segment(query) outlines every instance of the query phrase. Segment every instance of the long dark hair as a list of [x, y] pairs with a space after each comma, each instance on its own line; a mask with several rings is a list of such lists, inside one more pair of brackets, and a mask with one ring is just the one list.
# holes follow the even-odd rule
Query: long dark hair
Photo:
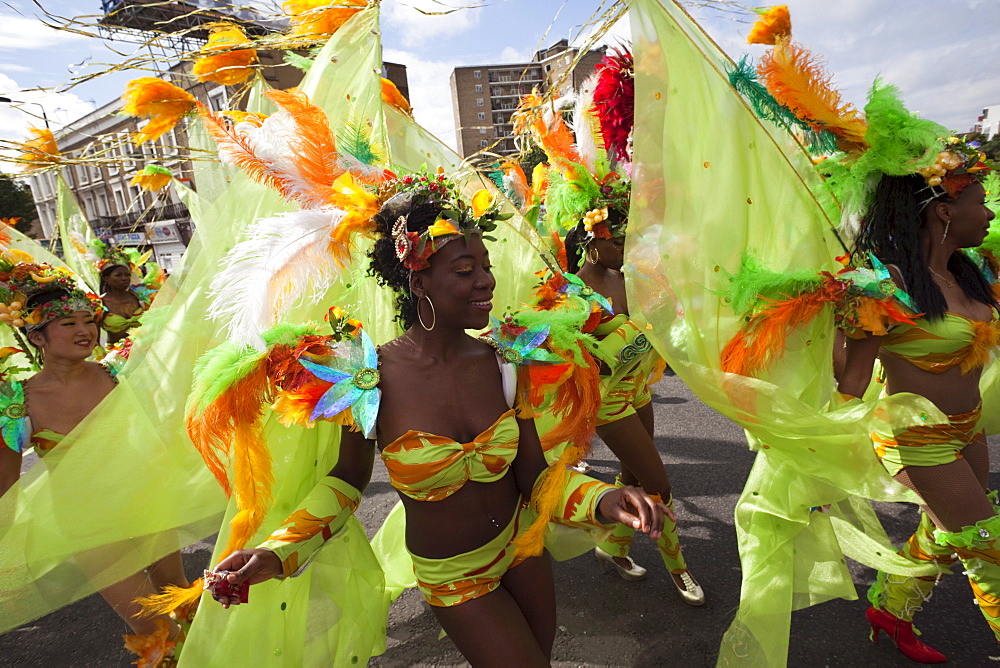
[[99, 290], [101, 295], [107, 294], [108, 286], [106, 280], [115, 269], [122, 267], [129, 269], [128, 265], [117, 264], [113, 264], [105, 267], [100, 273], [100, 279]]
[[370, 259], [368, 275], [375, 277], [379, 284], [393, 289], [396, 293], [396, 320], [404, 329], [408, 329], [416, 321], [417, 307], [416, 302], [409, 290], [410, 270], [403, 266], [396, 255], [395, 244], [391, 236], [391, 230], [399, 216], [406, 216], [407, 231], [420, 233], [434, 224], [443, 208], [441, 204], [433, 202], [413, 205], [411, 193], [396, 196], [387, 201], [373, 219], [377, 226], [378, 238], [367, 254]]
[[[921, 208], [918, 193], [926, 187], [924, 179], [916, 174], [903, 176], [883, 176], [874, 191], [855, 242], [854, 254], [865, 256], [869, 253], [874, 254], [882, 263], [895, 265], [899, 270], [905, 283], [905, 289], [928, 320], [941, 319], [947, 311], [947, 304], [943, 294], [934, 280], [921, 252], [923, 235], [927, 222], [929, 208], [934, 202], [950, 200], [946, 194]], [[991, 306], [995, 305], [989, 285], [977, 266], [964, 252], [958, 250], [949, 258], [948, 267], [966, 296]]]

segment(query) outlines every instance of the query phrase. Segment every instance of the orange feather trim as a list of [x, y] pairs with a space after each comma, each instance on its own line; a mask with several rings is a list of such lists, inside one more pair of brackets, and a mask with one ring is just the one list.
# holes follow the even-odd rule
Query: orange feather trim
[[253, 179], [280, 192], [284, 197], [289, 197], [290, 193], [284, 180], [270, 170], [269, 166], [255, 155], [252, 148], [245, 138], [230, 131], [222, 117], [214, 114], [202, 103], [196, 102], [198, 113], [211, 137], [215, 140], [220, 152], [224, 152], [230, 161], [243, 170]]
[[991, 353], [1000, 343], [1000, 323], [993, 321], [988, 322], [973, 322], [974, 337], [964, 358], [960, 365], [962, 373], [968, 373], [974, 369], [981, 368], [989, 361]]
[[867, 129], [867, 124], [860, 112], [849, 103], [842, 102], [839, 92], [830, 87], [830, 75], [825, 72], [818, 58], [802, 46], [791, 42], [788, 37], [777, 38], [774, 47], [761, 60], [758, 71], [768, 90], [777, 101], [791, 110], [798, 117], [816, 130], [828, 130], [838, 138], [838, 147], [845, 151], [862, 150], [868, 146], [864, 139]]
[[914, 320], [891, 299], [876, 299], [869, 297], [860, 297], [855, 307], [858, 318], [857, 329], [863, 330], [877, 336], [887, 335], [889, 326], [897, 324], [914, 324]]
[[781, 301], [773, 301], [761, 312], [755, 315], [743, 330], [739, 331], [724, 348], [721, 354], [722, 371], [729, 373], [734, 373], [746, 376], [753, 376], [764, 370], [774, 361], [783, 355], [788, 331], [793, 328], [805, 326], [820, 313], [823, 307], [833, 300], [834, 294], [838, 289], [832, 281], [823, 289]]
[[153, 617], [159, 615], [166, 615], [183, 609], [192, 607], [200, 598], [204, 590], [202, 578], [197, 578], [188, 588], [183, 588], [172, 585], [167, 585], [160, 594], [137, 598], [134, 602], [139, 603], [142, 609], [138, 616], [145, 617]]

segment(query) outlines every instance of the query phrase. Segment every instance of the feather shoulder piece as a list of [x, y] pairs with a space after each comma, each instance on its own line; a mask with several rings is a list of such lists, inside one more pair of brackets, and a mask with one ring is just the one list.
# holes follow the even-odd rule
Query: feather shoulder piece
[[[803, 271], [783, 275], [768, 271], [753, 259], [744, 257], [740, 272], [729, 276], [732, 287], [730, 303], [744, 319], [744, 324], [730, 340], [721, 353], [722, 371], [748, 376], [758, 375], [783, 356], [789, 332], [806, 326], [826, 308], [832, 308], [836, 325], [849, 336], [864, 336], [866, 332], [883, 336], [890, 325], [903, 323], [913, 324], [914, 311], [912, 299], [896, 285], [888, 271], [875, 257], [870, 258], [871, 267], [846, 267], [836, 273], [822, 272], [811, 277]], [[754, 294], [750, 286], [757, 286], [760, 291]]]
[[30, 444], [30, 438], [27, 414], [27, 410], [22, 383], [16, 380], [5, 380], [0, 383], [0, 434], [6, 446], [16, 452], [23, 452]]

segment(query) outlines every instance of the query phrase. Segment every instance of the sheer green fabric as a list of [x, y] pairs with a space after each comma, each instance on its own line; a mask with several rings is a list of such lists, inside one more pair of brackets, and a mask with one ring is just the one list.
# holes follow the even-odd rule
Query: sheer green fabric
[[86, 217], [65, 181], [60, 171], [57, 177], [57, 228], [66, 265], [79, 276], [92, 292], [97, 293], [99, 286], [99, 275], [95, 268], [84, 256], [91, 242], [95, 237]]
[[[757, 458], [735, 512], [743, 575], [740, 609], [722, 644], [718, 665], [785, 665], [791, 611], [836, 597], [857, 598], [843, 554], [872, 567], [915, 575], [933, 575], [933, 567], [916, 568], [897, 557], [867, 500], [917, 502], [917, 497], [889, 477], [874, 456], [868, 434], [871, 421], [887, 414], [874, 403], [855, 402], [833, 409], [832, 316], [829, 312], [790, 335], [784, 357], [760, 380], [720, 372], [719, 353], [741, 323], [719, 295], [725, 290], [725, 273], [734, 271], [746, 251], [775, 271], [838, 269], [834, 258], [844, 251], [815, 193], [822, 188], [806, 154], [778, 128], [761, 123], [727, 81], [725, 55], [677, 5], [657, 0], [635, 0], [631, 13], [636, 71], [635, 169], [625, 271], [632, 318], [654, 325], [648, 337], [677, 373], [705, 403], [743, 426]], [[893, 422], [917, 423], [920, 415], [940, 414], [926, 399], [913, 395], [896, 395], [890, 412]], [[830, 503], [830, 512], [813, 510]]]

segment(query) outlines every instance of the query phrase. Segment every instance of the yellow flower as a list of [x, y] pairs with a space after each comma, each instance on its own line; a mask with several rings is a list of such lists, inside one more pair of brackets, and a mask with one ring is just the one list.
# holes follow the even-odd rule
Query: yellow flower
[[132, 138], [136, 145], [155, 139], [171, 129], [182, 117], [195, 107], [195, 99], [190, 93], [170, 83], [154, 77], [143, 77], [129, 82], [123, 95], [122, 114], [133, 117], [150, 118], [149, 122]]
[[292, 27], [287, 37], [296, 44], [306, 44], [324, 41], [341, 27], [351, 16], [368, 6], [366, 0], [286, 0], [282, 5], [282, 9], [289, 18]]
[[259, 113], [236, 110], [224, 110], [217, 114], [230, 120], [234, 125], [243, 122], [247, 122], [257, 127], [261, 127], [263, 123], [268, 117], [268, 115]]
[[158, 192], [167, 186], [172, 179], [171, 171], [157, 165], [147, 165], [143, 170], [135, 175], [129, 184], [137, 186], [146, 191], [153, 192]]
[[2, 255], [3, 259], [15, 264], [20, 263], [34, 263], [34, 258], [28, 253], [22, 250], [11, 248], [3, 251]]
[[486, 189], [479, 189], [474, 195], [471, 202], [474, 217], [478, 219], [482, 217], [494, 203], [494, 198]]
[[431, 226], [427, 230], [430, 238], [435, 238], [443, 236], [454, 235], [461, 233], [457, 227], [450, 221], [441, 217]]
[[34, 137], [23, 142], [24, 152], [18, 157], [18, 161], [29, 163], [27, 169], [32, 169], [40, 167], [39, 163], [59, 163], [61, 156], [57, 144], [50, 129], [29, 128]]
[[761, 16], [753, 26], [748, 37], [748, 44], [757, 44], [774, 45], [778, 38], [790, 36], [791, 32], [791, 22], [787, 5], [780, 5], [765, 9], [756, 10]]
[[243, 82], [253, 74], [254, 70], [252, 66], [257, 60], [256, 49], [233, 49], [233, 47], [252, 43], [239, 26], [229, 23], [217, 23], [210, 26], [210, 37], [202, 52], [222, 51], [220, 53], [202, 56], [195, 61], [192, 73], [202, 82], [211, 81], [224, 85], [235, 85]]
[[408, 116], [412, 116], [412, 110], [407, 100], [400, 92], [393, 82], [385, 78], [381, 78], [381, 93], [382, 101], [404, 114]]

